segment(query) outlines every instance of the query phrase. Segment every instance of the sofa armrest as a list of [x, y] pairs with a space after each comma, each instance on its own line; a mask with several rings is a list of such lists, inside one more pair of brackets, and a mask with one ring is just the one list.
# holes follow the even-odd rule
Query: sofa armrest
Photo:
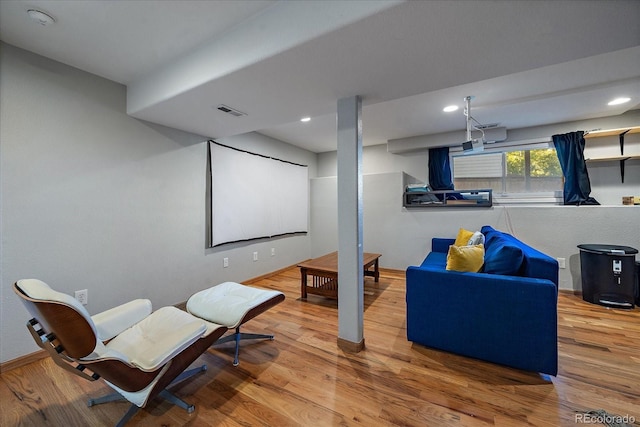
[[422, 269], [418, 267], [409, 267], [406, 272], [407, 336], [409, 340], [434, 348], [522, 369], [557, 375], [557, 288], [553, 282], [543, 279], [475, 273], [466, 273], [435, 269]]
[[448, 253], [449, 247], [449, 246], [454, 244], [455, 243], [455, 239], [447, 238], [432, 238], [432, 252]]

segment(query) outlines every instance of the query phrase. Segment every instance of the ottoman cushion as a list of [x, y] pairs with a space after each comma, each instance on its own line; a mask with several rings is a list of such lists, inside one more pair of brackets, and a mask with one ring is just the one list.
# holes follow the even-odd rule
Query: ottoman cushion
[[245, 315], [252, 309], [283, 294], [278, 291], [266, 290], [252, 287], [233, 282], [225, 282], [216, 286], [199, 292], [190, 297], [186, 307], [188, 312], [196, 316], [227, 327], [230, 329], [238, 327], [242, 322]]

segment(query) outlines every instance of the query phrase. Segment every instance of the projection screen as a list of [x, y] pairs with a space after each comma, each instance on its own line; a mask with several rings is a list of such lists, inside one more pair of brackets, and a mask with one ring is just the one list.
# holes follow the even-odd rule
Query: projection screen
[[308, 232], [308, 185], [308, 167], [278, 159], [257, 154], [227, 146], [210, 140], [211, 189], [211, 246], [217, 246], [229, 243]]

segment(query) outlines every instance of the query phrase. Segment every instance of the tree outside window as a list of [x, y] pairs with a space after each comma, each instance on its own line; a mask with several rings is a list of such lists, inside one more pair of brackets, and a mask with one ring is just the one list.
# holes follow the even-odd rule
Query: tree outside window
[[551, 148], [539, 149], [516, 151], [512, 151], [504, 153], [506, 166], [505, 189], [506, 193], [533, 192], [543, 192], [554, 191], [562, 188], [562, 171], [555, 150]]

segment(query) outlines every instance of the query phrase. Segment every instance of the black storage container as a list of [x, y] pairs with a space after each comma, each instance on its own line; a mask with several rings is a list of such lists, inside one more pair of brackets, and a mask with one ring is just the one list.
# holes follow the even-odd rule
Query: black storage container
[[579, 244], [581, 269], [583, 299], [588, 302], [616, 308], [633, 308], [636, 298], [637, 278], [635, 256], [639, 251], [633, 247], [602, 244]]
[[635, 296], [636, 296], [635, 300], [635, 304], [639, 306], [640, 306], [640, 262], [636, 261], [636, 287]]

